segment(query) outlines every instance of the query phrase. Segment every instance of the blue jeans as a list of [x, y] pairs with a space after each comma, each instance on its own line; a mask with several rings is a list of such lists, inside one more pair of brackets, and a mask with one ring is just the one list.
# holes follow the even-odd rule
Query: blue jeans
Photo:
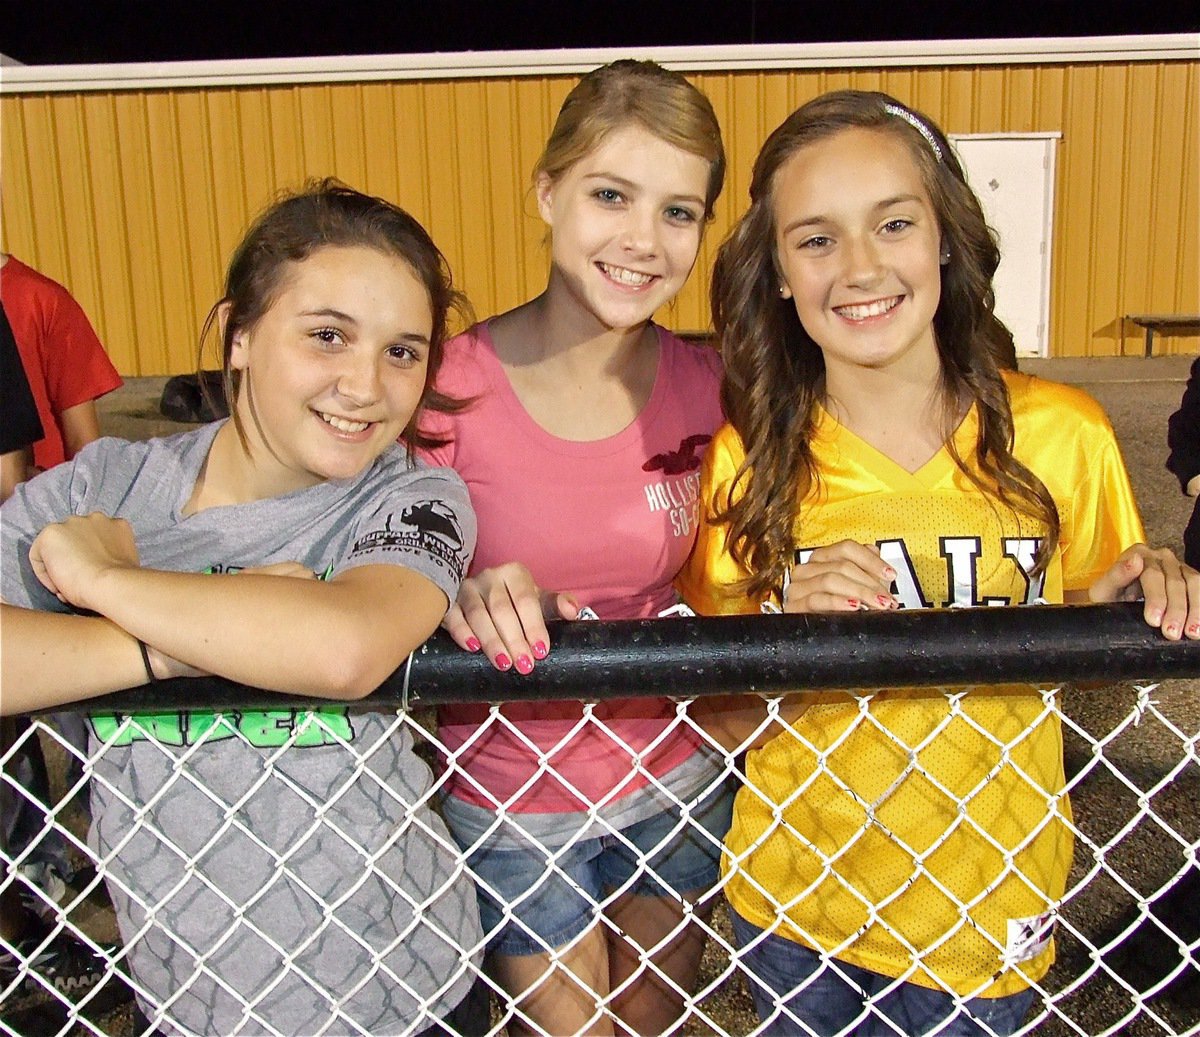
[[681, 823], [681, 810], [675, 806], [621, 830], [620, 837], [610, 834], [581, 840], [562, 849], [548, 850], [531, 839], [528, 848], [494, 849], [484, 846], [469, 855], [468, 862], [478, 881], [478, 900], [484, 932], [489, 936], [489, 951], [515, 956], [539, 954], [564, 945], [594, 924], [598, 913], [596, 903], [615, 888], [637, 896], [684, 896], [711, 888], [717, 881], [722, 841], [730, 826], [733, 791], [725, 781], [696, 806], [687, 825]]
[[937, 1033], [941, 1037], [991, 1037], [1011, 1034], [1019, 1029], [1035, 998], [1033, 989], [998, 998], [957, 999], [951, 994], [896, 980], [844, 962], [827, 959], [800, 944], [774, 934], [769, 935], [731, 910], [730, 916], [741, 963], [747, 968], [747, 980], [761, 1021], [768, 1024], [764, 1034], [812, 1037], [875, 1037], [879, 1035], [921, 1035]]

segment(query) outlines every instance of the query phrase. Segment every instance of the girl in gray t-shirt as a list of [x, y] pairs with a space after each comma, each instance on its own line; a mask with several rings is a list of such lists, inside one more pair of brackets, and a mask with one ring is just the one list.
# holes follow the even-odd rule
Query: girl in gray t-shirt
[[[420, 410], [447, 404], [432, 391], [449, 311], [458, 301], [443, 258], [419, 224], [393, 205], [327, 181], [272, 206], [254, 225], [232, 259], [223, 296], [208, 320], [219, 331], [232, 418], [177, 436], [140, 443], [100, 439], [72, 461], [25, 484], [0, 512], [4, 711], [42, 709], [167, 677], [213, 674], [272, 691], [350, 702], [373, 691], [430, 635], [453, 599], [475, 543], [475, 520], [462, 482], [447, 470], [422, 467], [395, 440], [421, 446]], [[470, 1033], [460, 1008], [472, 986], [480, 937], [473, 887], [459, 874], [449, 835], [428, 806], [432, 774], [413, 751], [407, 718], [346, 707], [91, 716], [93, 827], [88, 840], [114, 900], [131, 976], [149, 1018], [164, 1033], [418, 1033], [443, 1021]]]

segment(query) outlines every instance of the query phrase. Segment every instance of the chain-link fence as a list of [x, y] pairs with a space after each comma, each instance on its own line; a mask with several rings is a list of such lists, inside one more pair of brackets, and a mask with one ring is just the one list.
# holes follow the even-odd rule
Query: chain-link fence
[[[731, 835], [711, 917], [698, 905], [683, 905], [681, 925], [702, 926], [708, 942], [698, 977], [683, 993], [682, 1033], [771, 1033], [751, 1006], [750, 993], [763, 987], [731, 933], [726, 891], [739, 903], [765, 903], [791, 939], [826, 948], [821, 967], [837, 974], [860, 948], [890, 940], [908, 947], [903, 978], [969, 1000], [938, 953], [972, 940], [991, 949], [999, 977], [1037, 959], [1053, 930], [1058, 960], [1038, 978], [1022, 1031], [1053, 1034], [1200, 1034], [1200, 703], [1200, 644], [1164, 642], [1127, 606], [1082, 609], [986, 609], [888, 616], [794, 617], [575, 624], [555, 631], [554, 654], [527, 678], [495, 672], [482, 660], [433, 641], [365, 705], [343, 708], [289, 700], [214, 680], [166, 682], [94, 703], [89, 747], [83, 752], [47, 717], [11, 732], [3, 751], [5, 940], [0, 941], [0, 1032], [26, 1034], [195, 1032], [207, 1012], [212, 1033], [387, 1033], [370, 1022], [391, 1012], [419, 1034], [459, 1002], [483, 968], [486, 936], [472, 926], [475, 877], [438, 818], [439, 800], [459, 757], [440, 743], [433, 706], [450, 702], [616, 696], [647, 689], [679, 699], [673, 726], [694, 729], [689, 699], [748, 689], [763, 695], [835, 686], [852, 690], [813, 694], [815, 707], [841, 710], [831, 728], [762, 721], [776, 748], [747, 756], [698, 732], [740, 794], [739, 813], [768, 820], [749, 842]], [[901, 855], [907, 875], [873, 899], [850, 867], [848, 847], [874, 839], [882, 875]], [[1037, 905], [1008, 936], [986, 923], [988, 905], [1015, 884]], [[832, 797], [847, 805], [856, 831], [831, 843], [813, 826], [814, 805]], [[754, 784], [782, 745], [803, 764], [787, 794]], [[1047, 895], [1041, 851], [1074, 842], [1062, 894]], [[988, 877], [966, 888], [946, 879], [945, 857], [990, 859]], [[915, 946], [901, 901], [917, 891], [939, 930]], [[903, 1033], [883, 1012], [886, 991], [864, 999], [860, 1033]], [[495, 982], [486, 979], [494, 1033], [522, 1014]], [[890, 762], [867, 777], [853, 772], [867, 746], [891, 748]], [[927, 721], [908, 723], [910, 699], [879, 687], [916, 687]], [[29, 758], [48, 758], [50, 790], [43, 806]], [[341, 759], [338, 781], [318, 783], [311, 760]], [[928, 836], [913, 825], [913, 792], [940, 830]], [[757, 868], [755, 854], [782, 853], [787, 875]], [[858, 919], [833, 941], [824, 923], [840, 912]], [[231, 779], [234, 755], [254, 759], [253, 777]], [[511, 822], [508, 801], [492, 800], [495, 832]], [[39, 921], [24, 938], [10, 923], [30, 908]], [[620, 989], [596, 998], [595, 1019], [601, 1025]], [[620, 836], [594, 808], [588, 833]], [[1032, 749], [1048, 735], [1064, 769]], [[560, 846], [544, 853], [545, 876], [557, 874]], [[711, 784], [681, 805], [683, 827]], [[779, 1020], [789, 1014], [788, 997], [770, 993]], [[512, 727], [494, 705], [485, 725]], [[579, 727], [604, 723], [585, 705]], [[1004, 702], [1003, 723], [979, 706]], [[654, 973], [654, 957], [642, 949], [639, 968]], [[430, 770], [400, 760], [414, 749]], [[960, 1032], [952, 1018], [938, 1032]]]

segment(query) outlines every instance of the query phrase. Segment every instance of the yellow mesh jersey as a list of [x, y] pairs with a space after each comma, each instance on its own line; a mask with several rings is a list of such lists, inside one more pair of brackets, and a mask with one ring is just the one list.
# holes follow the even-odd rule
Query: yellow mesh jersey
[[[1066, 881], [1072, 851], [1060, 732], [1053, 695], [1022, 684], [964, 689], [884, 689], [869, 698], [828, 700], [807, 710], [790, 729], [747, 757], [746, 784], [737, 796], [725, 867], [729, 901], [753, 924], [879, 973], [971, 996], [1003, 996], [1042, 977], [1053, 961], [1052, 918]], [[971, 486], [944, 449], [916, 473], [908, 473], [823, 413], [813, 442], [822, 484], [803, 504], [795, 534], [798, 560], [810, 549], [847, 538], [876, 545], [899, 573], [896, 588], [904, 608], [1062, 602], [1064, 590], [1086, 589], [1126, 547], [1145, 536], [1111, 425], [1095, 401], [1069, 387], [1014, 374], [1006, 376], [1012, 402], [1016, 456], [1042, 479], [1058, 504], [1061, 542], [1043, 579], [1030, 577], [1038, 530]], [[756, 612], [759, 604], [727, 590], [742, 574], [725, 549], [725, 527], [704, 522], [693, 554], [678, 581], [685, 600], [703, 614]], [[701, 495], [711, 517], [745, 455], [738, 434], [727, 426], [718, 432], [706, 455]], [[978, 424], [973, 409], [955, 434], [961, 457], [971, 458]]]

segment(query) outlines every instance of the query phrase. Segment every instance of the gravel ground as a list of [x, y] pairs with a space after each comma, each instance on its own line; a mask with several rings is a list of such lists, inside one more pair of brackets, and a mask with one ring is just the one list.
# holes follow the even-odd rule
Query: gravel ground
[[[1091, 691], [1073, 690], [1065, 693], [1067, 771], [1077, 783], [1071, 795], [1080, 833], [1060, 940], [1060, 958], [1045, 987], [1059, 994], [1052, 1012], [1036, 1027], [1039, 1035], [1119, 1033], [1133, 1035], [1200, 1033], [1200, 974], [1181, 965], [1179, 941], [1195, 947], [1200, 939], [1200, 882], [1195, 869], [1182, 881], [1190, 848], [1200, 845], [1199, 681], [1172, 681], [1160, 685], [1150, 697], [1154, 704], [1135, 727], [1130, 718], [1137, 691], [1129, 685]], [[1118, 434], [1151, 541], [1182, 551], [1181, 535], [1192, 505], [1165, 470], [1167, 417], [1179, 404], [1191, 357], [1023, 361], [1025, 371], [1082, 386], [1104, 405]], [[713, 989], [700, 1003], [721, 1031], [695, 1021], [686, 1032], [747, 1034], [757, 1023], [741, 979], [722, 979], [729, 960], [711, 945], [702, 966], [701, 989]], [[134, 379], [102, 402], [102, 425], [111, 434], [141, 439], [182, 428], [158, 415], [157, 402], [165, 378]], [[98, 938], [112, 937], [111, 915], [102, 908], [82, 907], [76, 919]], [[133, 1030], [126, 1010], [97, 1020], [104, 1032], [121, 1037]], [[729, 938], [723, 911], [718, 909], [715, 925]]]

